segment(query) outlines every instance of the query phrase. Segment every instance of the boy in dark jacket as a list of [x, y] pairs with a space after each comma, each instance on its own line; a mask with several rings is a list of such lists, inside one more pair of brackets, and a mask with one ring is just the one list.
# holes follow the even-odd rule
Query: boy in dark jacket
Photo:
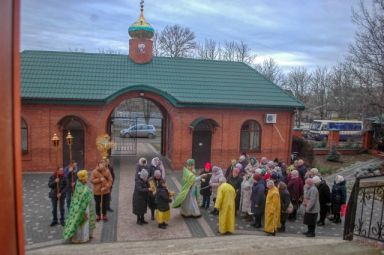
[[170, 218], [170, 208], [169, 203], [173, 202], [170, 198], [169, 192], [166, 186], [166, 182], [163, 178], [160, 182], [160, 185], [157, 190], [155, 200], [157, 205], [156, 218], [158, 223], [158, 227], [165, 230], [168, 225], [167, 222], [169, 222]]
[[236, 210], [235, 212], [237, 216], [237, 214], [239, 209], [241, 190], [241, 184], [243, 180], [243, 178], [239, 176], [240, 172], [240, 169], [235, 167], [232, 172], [230, 176], [227, 179], [227, 183], [231, 185], [232, 185], [236, 192], [235, 208]]
[[57, 209], [58, 204], [59, 204], [60, 214], [60, 223], [63, 227], [65, 223], [64, 213], [65, 199], [67, 188], [67, 182], [65, 176], [64, 178], [64, 173], [63, 168], [59, 168], [59, 170], [55, 172], [51, 175], [49, 179], [48, 186], [51, 189], [49, 193], [49, 197], [51, 201], [52, 207], [52, 214], [53, 218], [51, 223], [50, 226], [54, 226], [58, 224]]
[[209, 209], [210, 203], [210, 198], [212, 191], [210, 186], [209, 185], [210, 180], [211, 176], [210, 171], [211, 173], [211, 165], [208, 161], [205, 165], [204, 169], [200, 174], [200, 175], [205, 174], [207, 174], [206, 177], [202, 178], [201, 181], [200, 193], [203, 197], [203, 201], [201, 207], [202, 208]]

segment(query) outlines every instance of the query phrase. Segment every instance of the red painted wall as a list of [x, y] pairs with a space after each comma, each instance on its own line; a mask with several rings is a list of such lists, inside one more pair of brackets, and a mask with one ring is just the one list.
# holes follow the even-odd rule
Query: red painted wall
[[[200, 117], [204, 117], [215, 120], [219, 125], [212, 137], [211, 156], [212, 162], [226, 168], [232, 158], [237, 159], [240, 153], [240, 130], [243, 123], [248, 120], [252, 119], [259, 122], [262, 134], [261, 139], [261, 151], [255, 154], [251, 154], [259, 159], [263, 156], [273, 159], [276, 157], [288, 161], [291, 149], [293, 111], [288, 111], [268, 109], [262, 110], [213, 109], [189, 108], [174, 108], [164, 97], [146, 91], [144, 97], [153, 101], [158, 105], [172, 127], [170, 134], [165, 142], [165, 151], [174, 169], [181, 169], [185, 161], [192, 156], [192, 133], [189, 127], [192, 121]], [[140, 97], [139, 92], [129, 92], [118, 97], [108, 104], [103, 106], [84, 106], [28, 104], [22, 104], [22, 116], [28, 124], [29, 149], [27, 154], [23, 155], [23, 171], [47, 171], [55, 167], [55, 155], [50, 139], [55, 132], [62, 138], [59, 124], [60, 120], [66, 116], [73, 115], [80, 117], [87, 125], [85, 132], [85, 167], [89, 169], [93, 168], [100, 156], [95, 146], [96, 136], [107, 131], [108, 119], [113, 110], [123, 101], [130, 98]], [[265, 113], [277, 113], [277, 124], [264, 124]]]

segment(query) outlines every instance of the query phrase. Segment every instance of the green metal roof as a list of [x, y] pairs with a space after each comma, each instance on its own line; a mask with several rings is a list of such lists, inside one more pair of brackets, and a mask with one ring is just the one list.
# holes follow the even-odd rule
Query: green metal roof
[[22, 51], [21, 56], [21, 89], [23, 102], [36, 103], [91, 104], [105, 104], [122, 94], [131, 91], [150, 91], [160, 94], [177, 107], [202, 106], [210, 107], [273, 108], [293, 108], [304, 109], [303, 104], [297, 99], [266, 79], [256, 71], [244, 63], [181, 58], [154, 57], [152, 62], [145, 64], [135, 64], [125, 55], [88, 53], [40, 51]]

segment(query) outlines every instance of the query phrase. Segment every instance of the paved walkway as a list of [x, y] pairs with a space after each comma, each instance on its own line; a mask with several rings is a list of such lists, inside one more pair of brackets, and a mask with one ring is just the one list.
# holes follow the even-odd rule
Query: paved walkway
[[[185, 219], [180, 216], [178, 209], [171, 209], [171, 221], [167, 230], [157, 229], [157, 223], [149, 219], [150, 211], [145, 215], [150, 224], [143, 226], [136, 225], [136, 216], [132, 214], [132, 197], [134, 186], [134, 179], [135, 165], [139, 157], [118, 156], [112, 158], [116, 177], [113, 189], [112, 198], [112, 208], [116, 211], [108, 214], [109, 221], [105, 223], [101, 222], [98, 223], [91, 243], [102, 243], [118, 241], [127, 241], [184, 238], [197, 237], [211, 237], [217, 235], [217, 216], [210, 215], [208, 211], [202, 210], [203, 217], [199, 219]], [[44, 247], [66, 243], [61, 239], [62, 227], [60, 226], [50, 227], [51, 217], [51, 208], [48, 196], [49, 189], [47, 185], [49, 174], [23, 174], [24, 190], [24, 202], [25, 238], [27, 250], [32, 250], [40, 247]], [[317, 228], [317, 235], [327, 237], [336, 237], [341, 240], [342, 230], [342, 224], [336, 225], [326, 221], [326, 226]], [[280, 236], [301, 236], [300, 233], [306, 230], [302, 222], [302, 212], [296, 222], [287, 222], [287, 231], [283, 234], [277, 234]], [[239, 218], [238, 217], [236, 227], [236, 234], [249, 234], [261, 236], [266, 235], [261, 230], [257, 230], [249, 225], [251, 223]], [[174, 171], [167, 170], [167, 179], [170, 190], [179, 191], [181, 180], [181, 171]], [[138, 143], [138, 150], [141, 156], [147, 157], [148, 161], [155, 156], [154, 148], [148, 144]], [[353, 166], [343, 171], [349, 176], [357, 166]]]

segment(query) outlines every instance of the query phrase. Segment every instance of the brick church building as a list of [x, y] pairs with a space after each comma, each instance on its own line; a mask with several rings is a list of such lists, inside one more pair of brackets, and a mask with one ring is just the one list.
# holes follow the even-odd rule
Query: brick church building
[[129, 29], [129, 56], [123, 55], [73, 52], [35, 51], [22, 51], [21, 56], [22, 110], [22, 127], [23, 171], [47, 171], [55, 168], [55, 149], [50, 140], [55, 132], [60, 138], [59, 161], [65, 165], [67, 150], [65, 144], [65, 137], [69, 129], [75, 138], [73, 149], [74, 157], [81, 167], [92, 170], [100, 156], [95, 145], [97, 136], [104, 133], [111, 133], [111, 115], [115, 108], [123, 101], [134, 98], [142, 98], [152, 101], [160, 110], [163, 116], [161, 154], [168, 159], [173, 169], [181, 169], [187, 158], [195, 157], [198, 168], [207, 161], [226, 167], [232, 158], [237, 158], [242, 151], [258, 158], [265, 156], [289, 161], [290, 153], [294, 110], [303, 109], [303, 104], [291, 95], [263, 77], [256, 71], [244, 63], [183, 58], [155, 57], [152, 52], [154, 30], [144, 18], [143, 9], [139, 18]]

